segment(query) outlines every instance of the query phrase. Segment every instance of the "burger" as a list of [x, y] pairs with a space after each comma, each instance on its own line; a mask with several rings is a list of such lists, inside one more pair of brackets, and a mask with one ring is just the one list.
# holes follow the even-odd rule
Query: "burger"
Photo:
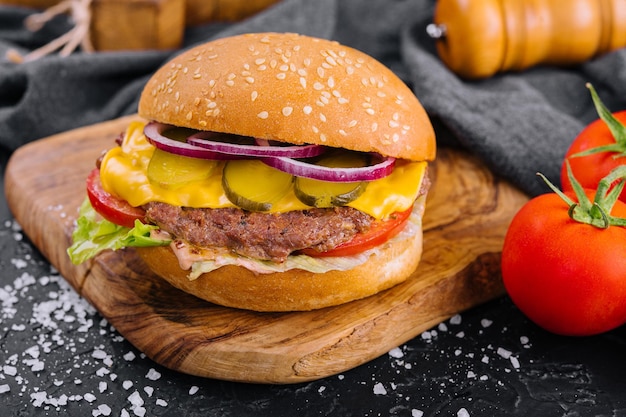
[[406, 280], [415, 271], [422, 253], [422, 218], [429, 185], [428, 163], [436, 157], [435, 135], [428, 116], [412, 91], [387, 67], [366, 54], [336, 42], [294, 34], [256, 33], [218, 39], [182, 52], [155, 72], [144, 88], [138, 105], [139, 120], [132, 122], [97, 162], [87, 179], [87, 196], [81, 207], [69, 253], [73, 263], [81, 263], [103, 251], [133, 247], [148, 269], [181, 290], [218, 305], [258, 311], [302, 311], [337, 305], [376, 294]]

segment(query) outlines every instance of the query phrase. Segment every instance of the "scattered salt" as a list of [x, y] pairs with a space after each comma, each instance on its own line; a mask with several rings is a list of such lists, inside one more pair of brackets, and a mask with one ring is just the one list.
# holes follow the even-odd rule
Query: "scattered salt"
[[402, 358], [404, 355], [403, 350], [398, 347], [391, 349], [388, 353], [391, 357], [396, 358]]
[[7, 393], [5, 392], [10, 392], [10, 386], [7, 384], [2, 384], [4, 385], [0, 385], [0, 394]]
[[161, 375], [159, 372], [152, 368], [150, 368], [146, 376], [147, 379], [154, 381], [160, 379]]
[[461, 408], [457, 413], [457, 417], [468, 417], [470, 416], [469, 412], [464, 408]]
[[376, 395], [386, 395], [387, 393], [387, 391], [383, 384], [379, 382], [374, 385], [373, 392]]
[[512, 354], [512, 352], [508, 350], [501, 347], [500, 346], [497, 350], [497, 354], [503, 358], [506, 359], [510, 358]]
[[199, 389], [199, 387], [197, 386], [192, 386], [189, 390], [189, 395], [193, 395], [197, 393]]

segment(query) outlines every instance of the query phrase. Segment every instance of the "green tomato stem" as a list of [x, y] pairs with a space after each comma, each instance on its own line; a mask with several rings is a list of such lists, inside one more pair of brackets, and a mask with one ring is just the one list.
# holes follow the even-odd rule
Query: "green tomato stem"
[[615, 153], [614, 158], [626, 156], [626, 126], [616, 119], [612, 113], [604, 104], [599, 97], [595, 89], [590, 82], [585, 85], [590, 91], [593, 102], [599, 117], [602, 119], [609, 129], [615, 141], [615, 144], [606, 145], [593, 148], [572, 155], [572, 157], [579, 157], [604, 152]]
[[604, 229], [613, 226], [626, 227], [626, 218], [615, 217], [610, 214], [613, 207], [619, 199], [619, 196], [626, 183], [626, 165], [619, 166], [613, 170], [599, 182], [592, 202], [581, 185], [577, 180], [573, 174], [568, 160], [565, 160], [568, 176], [577, 200], [577, 202], [565, 194], [547, 179], [543, 174], [537, 173], [544, 181], [568, 206], [568, 215], [572, 220]]

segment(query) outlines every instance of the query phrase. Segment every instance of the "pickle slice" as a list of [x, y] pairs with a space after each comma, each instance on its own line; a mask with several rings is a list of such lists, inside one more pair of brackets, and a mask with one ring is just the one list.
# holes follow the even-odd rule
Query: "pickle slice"
[[262, 212], [271, 210], [273, 205], [288, 193], [292, 185], [293, 179], [291, 175], [273, 168], [258, 160], [233, 160], [226, 162], [223, 170], [222, 185], [228, 199], [237, 206], [245, 210]]
[[[294, 184], [294, 191], [297, 198], [305, 204], [319, 208], [325, 208], [345, 205], [359, 197], [365, 190], [368, 183], [364, 181], [358, 182], [333, 182], [301, 177], [296, 177]], [[368, 156], [365, 154], [338, 151], [317, 161], [318, 165], [329, 167], [345, 168], [354, 167], [362, 167], [368, 165]]]
[[147, 168], [147, 176], [151, 183], [156, 184], [167, 189], [175, 189], [189, 182], [203, 180], [209, 177], [215, 170], [219, 162], [211, 160], [195, 158], [173, 154], [156, 148]]
[[300, 177], [297, 177], [294, 184], [294, 189], [296, 197], [305, 204], [318, 208], [325, 208], [346, 205], [360, 196], [364, 192], [367, 182], [345, 183], [330, 182]]

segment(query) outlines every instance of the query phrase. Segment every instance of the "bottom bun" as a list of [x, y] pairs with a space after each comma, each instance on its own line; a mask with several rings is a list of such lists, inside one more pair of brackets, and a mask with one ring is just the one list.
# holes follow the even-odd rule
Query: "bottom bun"
[[341, 304], [372, 295], [405, 281], [417, 267], [422, 253], [422, 230], [413, 237], [408, 239], [390, 241], [366, 262], [348, 271], [331, 271], [324, 273], [316, 273], [295, 269], [280, 273], [256, 274], [243, 267], [229, 265], [201, 275], [196, 280], [191, 280], [187, 277], [189, 272], [181, 269], [174, 253], [168, 246], [158, 247], [136, 248], [138, 254], [152, 271], [175, 287], [212, 303], [235, 308], [267, 312], [312, 310]]

